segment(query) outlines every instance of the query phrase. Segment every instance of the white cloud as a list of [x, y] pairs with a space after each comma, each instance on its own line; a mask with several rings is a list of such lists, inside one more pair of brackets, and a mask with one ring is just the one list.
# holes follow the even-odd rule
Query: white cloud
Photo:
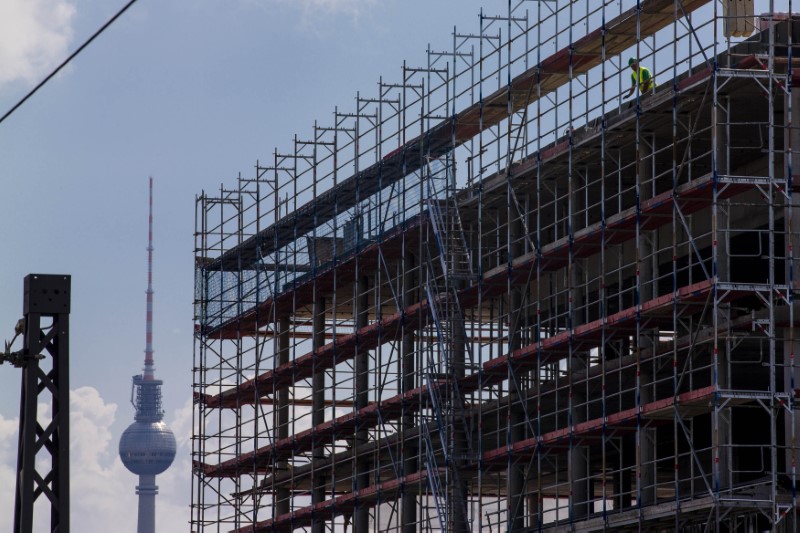
[[327, 12], [328, 13], [339, 12], [348, 14], [354, 16], [359, 16], [369, 7], [375, 4], [375, 0], [294, 0], [294, 3], [302, 6], [305, 11]]
[[0, 509], [0, 530], [11, 531], [13, 527], [14, 499], [16, 467], [17, 434], [18, 424], [18, 419], [6, 420], [0, 417], [0, 499], [4, 509]]
[[250, 3], [264, 7], [268, 7], [272, 4], [280, 4], [287, 5], [302, 11], [303, 15], [303, 23], [307, 25], [311, 24], [316, 21], [325, 20], [325, 17], [332, 15], [343, 15], [352, 18], [355, 23], [373, 6], [377, 5], [377, 0], [248, 0]]
[[68, 47], [73, 35], [72, 23], [75, 13], [75, 6], [68, 0], [1, 0], [0, 5], [0, 86], [15, 81], [33, 83], [38, 81], [68, 55]]
[[[115, 403], [106, 403], [94, 387], [82, 387], [70, 393], [71, 526], [73, 531], [88, 533], [135, 530], [137, 503], [135, 492], [136, 476], [126, 470], [118, 457], [118, 442], [120, 435], [113, 435], [110, 429], [115, 419], [118, 407]], [[192, 404], [189, 398], [185, 405], [166, 417], [166, 421], [175, 431], [178, 444], [178, 455], [171, 468], [157, 478], [159, 493], [157, 500], [157, 528], [162, 531], [183, 531], [188, 530], [190, 482], [190, 441]], [[14, 497], [14, 478], [16, 467], [16, 444], [18, 419], [4, 419], [0, 417], [0, 507], [0, 531], [12, 530]], [[35, 531], [48, 531], [48, 522], [37, 507]], [[40, 404], [40, 409], [46, 418], [48, 409]]]

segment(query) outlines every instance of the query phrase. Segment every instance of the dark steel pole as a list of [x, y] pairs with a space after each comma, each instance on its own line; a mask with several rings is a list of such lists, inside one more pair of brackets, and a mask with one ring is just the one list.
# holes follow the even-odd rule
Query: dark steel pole
[[[24, 344], [19, 360], [23, 373], [22, 378], [14, 527], [15, 532], [28, 533], [33, 532], [34, 504], [39, 497], [48, 498], [50, 505], [50, 532], [69, 533], [69, 359], [68, 348], [71, 276], [31, 274], [25, 277], [23, 306], [24, 324]], [[39, 424], [37, 407], [40, 400], [45, 401], [49, 398], [52, 406], [52, 416], [48, 423]], [[50, 454], [50, 468], [44, 467], [47, 463], [36, 458]], [[51, 365], [39, 363], [46, 360], [45, 352], [50, 355]]]

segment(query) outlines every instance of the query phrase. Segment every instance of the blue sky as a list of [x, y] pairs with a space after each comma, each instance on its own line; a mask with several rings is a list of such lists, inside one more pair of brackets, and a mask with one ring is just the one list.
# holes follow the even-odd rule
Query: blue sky
[[[163, 531], [188, 530], [190, 398], [191, 393], [194, 199], [199, 192], [233, 185], [238, 172], [250, 176], [257, 159], [269, 159], [274, 148], [289, 150], [293, 134], [308, 135], [315, 119], [329, 124], [335, 106], [351, 111], [356, 91], [375, 97], [378, 78], [398, 82], [403, 58], [411, 65], [423, 65], [428, 42], [439, 51], [451, 48], [453, 24], [465, 32], [477, 32], [480, 5], [493, 15], [507, 10], [507, 0], [140, 0], [131, 10], [0, 127], [0, 177], [3, 187], [0, 221], [3, 256], [0, 270], [0, 340], [9, 339], [22, 310], [22, 278], [30, 272], [72, 274], [71, 373], [73, 396], [73, 530], [85, 532], [135, 531], [135, 477], [124, 470], [115, 455], [120, 434], [131, 421], [130, 376], [141, 371], [144, 346], [148, 175], [155, 177], [155, 351], [157, 375], [165, 380], [165, 409], [181, 446], [175, 466], [160, 478], [159, 521]], [[0, 111], [5, 111], [125, 3], [120, 0], [3, 0], [0, 4]], [[0, 530], [8, 530], [13, 512], [13, 487], [20, 372], [5, 365], [0, 370]]]

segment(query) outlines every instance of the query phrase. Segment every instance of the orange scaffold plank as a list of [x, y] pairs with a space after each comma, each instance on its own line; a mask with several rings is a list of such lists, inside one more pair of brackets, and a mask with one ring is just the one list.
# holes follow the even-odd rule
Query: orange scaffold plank
[[[265, 254], [286, 245], [298, 235], [304, 235], [312, 231], [315, 224], [322, 224], [330, 220], [340, 212], [354, 204], [358, 199], [374, 194], [379, 186], [387, 187], [420, 168], [425, 156], [438, 157], [467, 142], [481, 131], [495, 126], [523, 108], [568, 82], [570, 78], [587, 72], [601, 63], [603, 58], [619, 54], [635, 45], [637, 37], [643, 38], [665, 28], [675, 20], [675, 0], [644, 0], [635, 6], [606, 22], [604, 28], [597, 28], [514, 78], [507, 87], [499, 89], [481, 101], [470, 106], [387, 155], [368, 168], [341, 182], [336, 188], [326, 191], [294, 211], [293, 216], [285, 217], [222, 255], [207, 268], [233, 270], [257, 262], [259, 253]], [[677, 14], [680, 19], [706, 4], [711, 0], [681, 0], [681, 9]], [[353, 194], [357, 188], [361, 194]]]
[[[473, 105], [457, 115], [455, 122], [455, 134], [458, 145], [465, 142], [479, 133], [481, 126], [485, 129], [493, 126], [507, 118], [509, 110], [514, 113], [537, 100], [539, 95], [543, 96], [555, 90], [569, 81], [570, 73], [574, 77], [580, 75], [601, 64], [603, 57], [610, 57], [623, 52], [636, 44], [637, 29], [642, 38], [657, 32], [675, 21], [675, 0], [645, 0], [638, 5], [638, 21], [636, 6], [607, 21], [604, 28], [597, 28], [545, 59], [538, 65], [521, 74], [512, 80], [509, 88], [502, 88], [485, 98], [481, 103]], [[709, 0], [683, 0], [679, 18], [710, 2]]]

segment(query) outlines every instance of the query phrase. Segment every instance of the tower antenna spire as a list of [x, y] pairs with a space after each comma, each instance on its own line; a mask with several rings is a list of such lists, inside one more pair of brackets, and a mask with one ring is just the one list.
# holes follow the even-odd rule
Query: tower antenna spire
[[147, 249], [148, 255], [148, 283], [146, 293], [146, 342], [145, 353], [144, 380], [150, 381], [154, 379], [153, 338], [153, 295], [154, 293], [152, 283], [153, 241], [153, 178], [149, 177], [149, 192], [148, 245]]

